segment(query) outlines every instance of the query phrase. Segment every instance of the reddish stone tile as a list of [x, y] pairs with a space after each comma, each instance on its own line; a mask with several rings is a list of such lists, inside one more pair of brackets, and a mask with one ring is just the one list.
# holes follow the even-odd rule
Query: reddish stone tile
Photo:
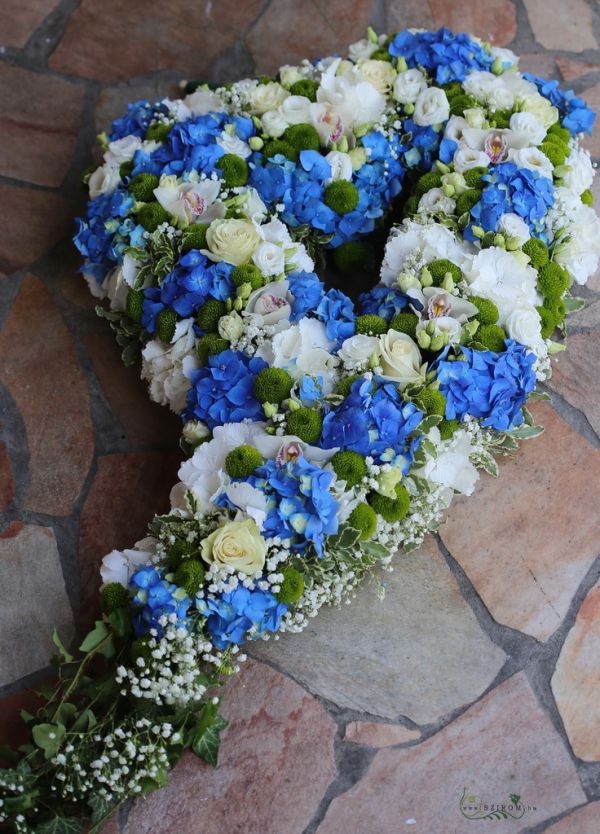
[[97, 465], [98, 469], [81, 513], [79, 551], [81, 570], [81, 617], [87, 624], [97, 610], [97, 592], [100, 584], [99, 567], [105, 554], [114, 549], [130, 547], [146, 533], [147, 526], [154, 513], [165, 512], [168, 508], [168, 497], [175, 480], [181, 456], [167, 453], [147, 452], [143, 453], [113, 454], [98, 458]]
[[326, 3], [315, 3], [310, 0], [281, 0], [276, 4], [270, 5], [247, 36], [247, 42], [255, 62], [257, 73], [273, 73], [283, 64], [293, 63], [305, 58], [320, 57], [336, 53], [345, 54], [349, 43], [364, 37], [369, 20], [372, 2], [367, 0], [330, 0]]
[[15, 538], [20, 533], [24, 526], [22, 522], [17, 520], [10, 522], [8, 526], [0, 533], [0, 539], [8, 539]]
[[426, 0], [394, 0], [389, 0], [387, 7], [385, 18], [385, 33], [390, 34], [406, 28], [418, 27], [419, 28], [430, 29], [434, 27], [434, 20], [429, 1]]
[[593, 34], [591, 9], [585, 0], [572, 0], [567, 4], [562, 0], [524, 0], [530, 24], [537, 42], [547, 49], [571, 52], [581, 52], [587, 49], [597, 49], [598, 45]]
[[27, 509], [52, 515], [69, 515], [79, 495], [90, 466], [93, 454], [93, 434], [86, 380], [80, 367], [71, 337], [59, 312], [43, 284], [35, 276], [28, 274], [11, 309], [0, 337], [0, 354], [3, 358], [0, 376], [15, 401], [25, 425], [29, 455], [29, 483], [24, 503]]
[[295, 682], [263, 664], [248, 661], [240, 675], [230, 681], [224, 692], [223, 711], [230, 724], [223, 734], [218, 768], [212, 768], [188, 753], [173, 773], [168, 787], [135, 804], [128, 818], [124, 834], [165, 834], [171, 832], [214, 834], [301, 834], [314, 814], [327, 787], [336, 775], [334, 752], [335, 724], [321, 705]]
[[508, 829], [521, 832], [586, 800], [574, 766], [549, 718], [539, 705], [522, 672], [499, 686], [460, 717], [430, 738], [415, 746], [378, 751], [365, 775], [354, 787], [333, 800], [322, 823], [317, 830], [318, 834], [339, 834], [343, 832], [366, 832], [380, 834], [409, 830], [415, 834], [481, 834], [490, 830], [490, 820], [465, 820], [458, 804], [465, 792], [488, 804], [510, 804], [510, 794], [518, 794], [524, 806], [532, 806], [536, 810], [525, 810], [520, 824], [507, 820]]
[[600, 70], [600, 65], [594, 63], [574, 61], [570, 59], [557, 56], [556, 60], [562, 77], [566, 81], [571, 81], [592, 72], [596, 72]]
[[80, 85], [48, 75], [33, 72], [3, 63], [0, 67], [0, 87], [1, 92], [0, 127], [2, 142], [0, 157], [0, 174], [24, 181], [47, 186], [60, 186], [69, 167], [76, 144], [83, 104], [84, 90]]
[[68, 206], [61, 196], [43, 191], [0, 184], [0, 203], [4, 207], [2, 236], [0, 238], [0, 276], [9, 274], [32, 264], [59, 241], [69, 233], [71, 222]]
[[[600, 383], [600, 328], [589, 332], [573, 335], [568, 338], [567, 351], [560, 357], [560, 361], [555, 365], [550, 383], [551, 387], [572, 405], [584, 413], [595, 432], [600, 436], [600, 404], [597, 394]], [[600, 313], [600, 302], [596, 302], [597, 311], [591, 310], [592, 315]]]
[[116, 814], [101, 828], [100, 834], [119, 834], [120, 829], [118, 823]]
[[0, 512], [5, 511], [14, 498], [13, 478], [11, 464], [6, 447], [3, 443], [0, 443]]
[[94, 369], [114, 415], [118, 419], [126, 434], [130, 445], [136, 447], [151, 445], [177, 450], [182, 425], [179, 417], [164, 407], [150, 401], [146, 382], [141, 380], [138, 366], [124, 366], [121, 357], [122, 348], [115, 341], [115, 335], [104, 320], [92, 320], [82, 334], [82, 341], [91, 358]]
[[192, 78], [209, 77], [215, 60], [219, 55], [233, 46], [240, 33], [249, 25], [260, 9], [260, 0], [247, 0], [242, 3], [235, 0], [222, 0], [218, 3], [190, 3], [183, 0], [149, 4], [143, 0], [106, 0], [100, 4], [93, 0], [84, 0], [71, 16], [65, 35], [48, 62], [51, 69], [69, 74], [107, 81], [115, 79], [122, 80], [160, 70], [175, 69]]
[[22, 709], [34, 715], [39, 708], [44, 702], [40, 696], [36, 694], [34, 689], [29, 689], [4, 698], [0, 699], [0, 743], [8, 745], [16, 750], [19, 746], [27, 741], [29, 732], [26, 724], [22, 721], [20, 715]]
[[0, 5], [0, 30], [1, 46], [16, 48], [24, 47], [35, 30], [58, 4], [58, 0], [51, 2], [47, 0], [4, 0]]
[[568, 634], [560, 654], [552, 680], [553, 693], [575, 755], [587, 761], [600, 761], [600, 699], [598, 695], [600, 688], [600, 581], [587, 594], [579, 610], [574, 624]]
[[347, 724], [343, 741], [355, 743], [376, 748], [381, 748], [412, 741], [420, 737], [420, 732], [397, 724], [389, 724], [374, 722], [354, 721]]
[[[600, 110], [600, 82], [584, 91], [581, 96], [596, 113]], [[600, 130], [597, 126], [590, 137], [586, 135], [582, 142], [583, 147], [590, 151], [591, 155], [595, 157], [600, 156]]]
[[576, 810], [553, 825], [544, 830], [544, 834], [598, 834], [598, 830], [600, 817], [600, 801], [592, 802]]
[[576, 590], [598, 553], [600, 541], [600, 519], [597, 506], [597, 486], [600, 479], [600, 453], [545, 404], [537, 404], [534, 410], [537, 421], [546, 428], [540, 437], [523, 443], [515, 458], [500, 461], [500, 478], [483, 477], [475, 494], [467, 499], [457, 499], [441, 532], [444, 543], [466, 572], [491, 613], [497, 621], [544, 640], [561, 624]]
[[457, 32], [467, 32], [500, 46], [508, 45], [515, 37], [517, 30], [516, 10], [512, 0], [495, 0], [485, 3], [449, 3], [445, 0], [429, 0], [434, 17], [435, 27], [445, 26]]
[[545, 53], [526, 53], [524, 54], [519, 54], [519, 68], [521, 72], [527, 72], [549, 79], [553, 79], [557, 77], [556, 63], [553, 55]]

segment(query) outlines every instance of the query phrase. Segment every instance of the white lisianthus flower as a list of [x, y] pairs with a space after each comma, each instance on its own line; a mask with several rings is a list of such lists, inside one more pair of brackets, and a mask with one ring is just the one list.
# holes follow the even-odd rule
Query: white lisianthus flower
[[341, 179], [350, 181], [352, 179], [353, 169], [352, 160], [348, 153], [337, 151], [330, 151], [325, 158], [331, 167], [331, 177], [330, 181], [339, 180]]
[[504, 213], [499, 219], [496, 227], [496, 231], [508, 237], [516, 238], [520, 248], [531, 236], [530, 231], [528, 226], [525, 222], [519, 215], [512, 213]]
[[289, 95], [289, 92], [281, 85], [277, 82], [269, 82], [264, 84], [257, 84], [252, 90], [250, 94], [250, 110], [253, 114], [260, 115], [268, 111], [277, 109]]
[[464, 80], [462, 85], [465, 92], [477, 99], [481, 102], [486, 103], [491, 92], [498, 80], [497, 76], [490, 72], [484, 71], [473, 71], [468, 74]]
[[268, 136], [275, 138], [280, 138], [289, 125], [287, 121], [281, 114], [279, 110], [270, 110], [263, 114], [261, 121], [264, 133]]
[[537, 148], [533, 147], [528, 147], [517, 150], [513, 149], [509, 149], [508, 156], [508, 160], [516, 164], [519, 168], [523, 168], [534, 171], [552, 181], [553, 177], [554, 166], [545, 154]]
[[152, 400], [162, 405], [167, 405], [178, 414], [185, 406], [187, 392], [190, 386], [189, 376], [199, 365], [195, 350], [196, 337], [193, 328], [195, 319], [187, 318], [177, 323], [171, 344], [166, 344], [157, 338], [148, 342], [141, 353], [143, 359], [141, 376], [149, 382], [149, 392]]
[[304, 96], [289, 95], [278, 108], [278, 112], [280, 116], [288, 125], [297, 124], [304, 124], [310, 122], [310, 107], [311, 103], [309, 99]]
[[503, 47], [491, 46], [490, 53], [493, 59], [499, 58], [505, 66], [515, 66], [518, 62], [518, 57], [509, 49]]
[[265, 563], [267, 548], [266, 542], [261, 536], [256, 522], [252, 518], [241, 521], [229, 521], [202, 540], [201, 547], [202, 559], [209, 564], [218, 564], [231, 567], [250, 576], [260, 573]]
[[269, 222], [262, 225], [256, 229], [264, 241], [277, 244], [282, 247], [284, 254], [286, 267], [286, 271], [301, 270], [311, 272], [314, 268], [314, 261], [309, 257], [303, 244], [292, 241], [288, 227], [280, 220], [274, 217]]
[[119, 171], [119, 167], [107, 162], [95, 170], [90, 176], [88, 181], [89, 195], [92, 200], [102, 194], [112, 193], [120, 183], [121, 179]]
[[216, 143], [228, 154], [234, 154], [243, 158], [246, 159], [250, 156], [252, 152], [248, 144], [236, 135], [233, 135], [227, 131], [223, 131], [220, 136], [216, 139]]
[[421, 197], [418, 206], [418, 212], [427, 215], [452, 214], [455, 206], [455, 201], [450, 197], [446, 196], [442, 188], [432, 188]]
[[458, 344], [460, 341], [462, 328], [460, 323], [457, 319], [450, 316], [437, 316], [428, 321], [422, 320], [417, 325], [416, 332], [418, 333], [425, 330], [430, 331], [432, 324], [434, 332], [430, 335], [447, 337], [447, 344]]
[[453, 159], [455, 171], [459, 173], [464, 173], [469, 170], [476, 167], [488, 167], [490, 163], [490, 157], [483, 151], [470, 148], [466, 147], [459, 147], [455, 153]]
[[244, 201], [239, 208], [243, 208], [243, 212], [248, 219], [253, 221], [255, 224], [259, 224], [264, 220], [267, 215], [267, 209], [258, 192], [255, 188], [249, 187], [245, 187], [243, 194]]
[[117, 140], [110, 142], [104, 156], [105, 161], [114, 165], [118, 168], [122, 163], [131, 161], [135, 155], [136, 151], [142, 148], [142, 141], [138, 136], [129, 135]]
[[573, 194], [579, 196], [586, 190], [591, 188], [594, 177], [594, 170], [591, 161], [589, 152], [581, 148], [573, 148], [570, 153], [565, 163], [569, 170], [563, 175], [562, 180], [563, 185]]
[[203, 180], [197, 183], [187, 182], [179, 183], [174, 176], [161, 177], [159, 186], [153, 192], [157, 200], [172, 216], [185, 225], [196, 222], [209, 223], [213, 220], [224, 217], [226, 212], [226, 206], [218, 198], [220, 190], [220, 185], [218, 181], [210, 180]]
[[211, 112], [222, 112], [225, 108], [222, 99], [214, 92], [208, 89], [199, 89], [184, 98], [183, 102], [193, 115], [198, 116], [206, 115]]
[[331, 353], [334, 344], [327, 338], [325, 325], [316, 319], [304, 318], [298, 323], [275, 335], [272, 342], [273, 357], [273, 366], [283, 368], [289, 372], [293, 379], [299, 379], [305, 374], [317, 377], [323, 376], [323, 392], [329, 395], [335, 386], [336, 378], [336, 369], [339, 363], [338, 358]]
[[378, 92], [384, 95], [388, 94], [394, 82], [396, 76], [396, 72], [391, 63], [387, 61], [367, 59], [361, 62], [358, 67], [364, 79], [370, 83]]
[[528, 112], [515, 112], [510, 118], [509, 126], [512, 131], [526, 135], [530, 145], [538, 147], [544, 139], [546, 134], [546, 130], [543, 124], [535, 114]]
[[[449, 440], [441, 442], [438, 428], [433, 428], [430, 433], [430, 439], [436, 444], [437, 454], [436, 458], [429, 458], [427, 462], [416, 474], [432, 482], [465, 495], [472, 495], [479, 476], [477, 469], [470, 461], [469, 457], [473, 450], [469, 433], [461, 429], [457, 430]], [[447, 502], [450, 503], [451, 493], [447, 498]]]
[[225, 470], [225, 460], [230, 451], [241, 445], [254, 446], [256, 438], [264, 433], [265, 424], [258, 422], [232, 423], [214, 427], [212, 439], [198, 446], [191, 457], [180, 466], [178, 476], [185, 489], [190, 490], [197, 500], [201, 511], [209, 511], [214, 508], [213, 500], [229, 480]]
[[261, 236], [255, 224], [248, 220], [236, 219], [219, 219], [212, 222], [207, 231], [206, 239], [208, 248], [200, 251], [210, 259], [216, 262], [223, 261], [238, 266], [249, 262], [255, 250], [261, 242]]
[[364, 38], [350, 45], [348, 49], [348, 55], [351, 61], [355, 63], [369, 59], [373, 52], [378, 49], [378, 45], [367, 38]]
[[535, 352], [538, 357], [544, 357], [547, 353], [545, 342], [541, 334], [541, 319], [536, 309], [524, 307], [513, 310], [506, 318], [504, 325], [507, 333], [510, 338], [528, 347]]
[[263, 325], [274, 325], [282, 322], [289, 321], [293, 300], [289, 291], [289, 283], [286, 279], [270, 283], [252, 292], [248, 299], [243, 315], [258, 317]]
[[421, 93], [427, 89], [427, 82], [422, 72], [417, 69], [409, 69], [404, 72], [398, 74], [394, 82], [393, 91], [392, 95], [395, 100], [403, 104], [413, 104]]
[[[100, 569], [100, 573], [103, 584], [117, 583], [128, 588], [129, 581], [139, 567], [150, 563], [155, 550], [131, 549], [113, 550], [104, 556]], [[153, 540], [145, 539], [136, 544], [150, 546]]]
[[111, 302], [110, 307], [112, 311], [124, 311], [126, 308], [126, 303], [129, 289], [134, 286], [135, 281], [139, 267], [137, 261], [128, 254], [124, 254], [123, 262], [112, 270], [105, 282], [106, 293]]
[[379, 355], [380, 349], [379, 338], [361, 334], [357, 334], [345, 340], [337, 354], [347, 368], [363, 367], [367, 364], [371, 356], [375, 355]]
[[463, 111], [463, 116], [469, 128], [483, 129], [486, 121], [484, 109], [480, 107], [474, 107], [472, 108], [468, 108]]
[[512, 109], [514, 102], [514, 96], [510, 89], [506, 86], [501, 78], [497, 78], [495, 83], [491, 88], [488, 93], [486, 102], [488, 106], [494, 110]]
[[411, 337], [406, 334], [391, 329], [386, 333], [379, 337], [380, 363], [384, 376], [398, 383], [401, 388], [412, 382], [416, 382], [424, 379], [426, 372], [427, 364], [422, 362], [422, 358], [418, 347]]
[[561, 241], [554, 251], [554, 260], [567, 269], [574, 281], [581, 285], [585, 284], [588, 278], [598, 270], [600, 256], [600, 220], [592, 208], [580, 203], [571, 221], [573, 232], [564, 242]]
[[425, 126], [439, 124], [444, 122], [448, 119], [450, 114], [449, 104], [445, 91], [439, 88], [428, 88], [419, 94], [415, 103], [415, 109], [413, 117], [416, 124], [420, 126]]
[[511, 72], [502, 74], [503, 83], [512, 91], [515, 98], [521, 98], [527, 96], [538, 95], [537, 87], [534, 83], [524, 79], [520, 72]]
[[259, 244], [252, 256], [252, 260], [264, 276], [271, 277], [279, 275], [284, 272], [285, 266], [284, 252], [282, 247], [277, 244], [268, 242], [264, 242]]

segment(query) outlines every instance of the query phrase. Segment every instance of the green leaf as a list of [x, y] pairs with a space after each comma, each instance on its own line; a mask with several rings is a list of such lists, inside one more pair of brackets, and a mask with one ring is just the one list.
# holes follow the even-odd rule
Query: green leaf
[[437, 425], [441, 422], [443, 418], [442, 416], [433, 414], [423, 419], [423, 420], [418, 427], [418, 431], [427, 434], [430, 430], [430, 429]]
[[381, 559], [386, 558], [389, 554], [388, 549], [380, 543], [372, 541], [362, 541], [360, 547], [363, 552], [371, 556]]
[[65, 817], [56, 815], [53, 819], [38, 826], [36, 830], [36, 834], [81, 834], [83, 830], [83, 826], [80, 819], [72, 817]]
[[80, 651], [84, 653], [88, 653], [96, 649], [109, 634], [108, 628], [102, 620], [96, 621], [94, 629], [88, 633], [79, 648]]
[[524, 425], [517, 428], [510, 430], [510, 436], [521, 440], [530, 439], [539, 436], [544, 430], [543, 426], [531, 425]]
[[58, 751], [66, 735], [66, 730], [63, 724], [56, 723], [46, 723], [35, 725], [32, 730], [33, 739], [36, 745], [44, 751], [46, 760], [51, 759]]
[[105, 819], [110, 814], [111, 810], [114, 806], [98, 795], [91, 795], [88, 801], [88, 805], [92, 811], [90, 818], [92, 825], [96, 825]]
[[565, 297], [564, 301], [566, 312], [569, 313], [577, 311], [584, 308], [586, 304], [586, 300], [582, 298], [578, 297]]
[[[0, 759], [11, 764], [16, 764], [19, 760], [19, 756], [10, 746], [6, 744], [2, 744], [0, 747]], [[3, 777], [6, 778], [7, 771], [5, 769], [3, 772]]]
[[217, 766], [220, 741], [220, 733], [226, 727], [228, 723], [223, 717], [218, 714], [218, 704], [214, 704], [210, 702], [205, 705], [200, 714], [199, 722], [193, 731], [191, 741], [191, 748], [195, 754], [213, 766]]
[[489, 474], [494, 477], [499, 477], [499, 468], [497, 463], [493, 456], [488, 454], [485, 454], [481, 456], [479, 463], [485, 471]]
[[108, 617], [111, 627], [117, 636], [122, 637], [132, 633], [133, 628], [130, 614], [128, 608], [119, 608], [111, 613]]
[[77, 712], [77, 708], [73, 703], [65, 702], [58, 707], [56, 714], [56, 719], [60, 724], [67, 725], [73, 719]]
[[123, 350], [121, 355], [123, 363], [127, 366], [130, 366], [136, 363], [139, 357], [140, 353], [140, 348], [137, 342], [132, 341]]
[[56, 628], [55, 628], [52, 635], [52, 639], [54, 644], [58, 649], [62, 657], [67, 664], [73, 661], [73, 657], [66, 649], [60, 638]]
[[85, 709], [78, 717], [71, 728], [70, 732], [80, 733], [90, 729], [97, 723], [96, 717], [91, 709]]

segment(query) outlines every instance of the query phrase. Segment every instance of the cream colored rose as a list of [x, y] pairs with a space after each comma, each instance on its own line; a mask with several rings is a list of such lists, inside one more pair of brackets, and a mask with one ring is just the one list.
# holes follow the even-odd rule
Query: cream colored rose
[[523, 97], [521, 104], [523, 110], [536, 116], [543, 125], [547, 131], [557, 120], [559, 116], [557, 108], [552, 105], [548, 99], [537, 93]]
[[362, 62], [359, 66], [360, 71], [364, 79], [370, 83], [377, 91], [384, 95], [388, 93], [392, 86], [396, 76], [396, 72], [391, 63], [387, 61], [369, 59]]
[[384, 376], [398, 382], [401, 387], [424, 378], [426, 370], [426, 364], [421, 364], [421, 355], [418, 347], [411, 337], [405, 334], [392, 329], [380, 337], [380, 363]]
[[259, 115], [271, 110], [276, 110], [289, 95], [289, 92], [277, 82], [271, 82], [257, 85], [252, 91], [250, 99], [251, 111]]
[[242, 522], [230, 522], [219, 528], [203, 540], [201, 547], [203, 560], [209, 564], [218, 564], [232, 567], [236, 570], [251, 576], [260, 572], [264, 566], [267, 548], [254, 519], [248, 519]]
[[255, 226], [251, 221], [236, 219], [222, 219], [211, 223], [206, 236], [208, 250], [202, 250], [212, 261], [225, 261], [236, 266], [249, 262], [254, 252], [262, 240]]

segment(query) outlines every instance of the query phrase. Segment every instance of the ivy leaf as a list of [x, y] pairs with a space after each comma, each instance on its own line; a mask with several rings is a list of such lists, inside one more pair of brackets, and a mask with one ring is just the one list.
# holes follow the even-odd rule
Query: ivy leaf
[[88, 633], [79, 648], [80, 651], [86, 654], [96, 649], [109, 634], [108, 628], [102, 620], [96, 621], [94, 629]]
[[60, 654], [66, 663], [69, 663], [73, 661], [73, 657], [66, 649], [60, 638], [56, 628], [55, 628], [52, 635], [52, 639], [54, 644], [58, 649]]
[[510, 435], [514, 438], [522, 440], [529, 439], [539, 436], [544, 430], [543, 426], [532, 425], [523, 425], [523, 426], [510, 430]]
[[220, 743], [220, 733], [226, 727], [228, 723], [217, 711], [219, 705], [208, 702], [201, 711], [199, 722], [193, 731], [191, 741], [191, 748], [196, 755], [211, 765], [216, 767], [218, 760], [218, 755]]
[[38, 826], [37, 830], [37, 834], [82, 834], [83, 826], [80, 819], [72, 817], [65, 817], [56, 815], [53, 819]]
[[113, 630], [118, 637], [123, 637], [131, 633], [133, 629], [131, 618], [128, 608], [119, 608], [111, 613], [108, 617], [109, 622]]
[[44, 751], [46, 760], [51, 759], [58, 751], [64, 739], [66, 732], [64, 725], [60, 724], [46, 723], [35, 725], [32, 730], [33, 739], [36, 745]]
[[113, 805], [98, 795], [91, 795], [88, 801], [88, 805], [92, 812], [90, 818], [91, 823], [94, 826], [103, 821], [109, 814]]
[[383, 545], [377, 542], [368, 540], [361, 542], [361, 550], [368, 555], [381, 559], [386, 558], [389, 554], [388, 549]]
[[488, 454], [481, 455], [480, 461], [479, 461], [484, 471], [494, 477], [499, 477], [499, 468], [497, 463], [493, 456]]

